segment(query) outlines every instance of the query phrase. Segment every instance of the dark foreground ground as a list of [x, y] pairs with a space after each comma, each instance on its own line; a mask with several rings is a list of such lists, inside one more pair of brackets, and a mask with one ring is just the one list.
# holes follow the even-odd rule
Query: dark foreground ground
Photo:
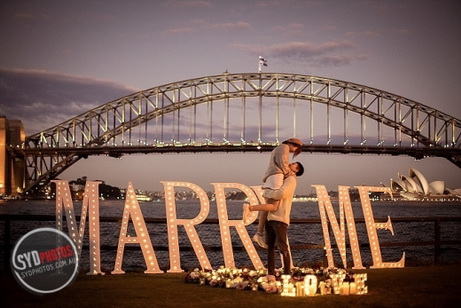
[[368, 274], [369, 294], [345, 296], [335, 295], [291, 298], [262, 292], [236, 290], [184, 283], [185, 274], [160, 274], [150, 275], [139, 273], [128, 273], [121, 275], [92, 276], [81, 273], [73, 284], [56, 293], [42, 296], [34, 295], [24, 290], [16, 281], [10, 273], [0, 273], [0, 307], [7, 307], [170, 307], [301, 307], [308, 306], [319, 307], [458, 307], [461, 302], [461, 265], [448, 265], [444, 266], [410, 267], [402, 269], [383, 269], [365, 270]]

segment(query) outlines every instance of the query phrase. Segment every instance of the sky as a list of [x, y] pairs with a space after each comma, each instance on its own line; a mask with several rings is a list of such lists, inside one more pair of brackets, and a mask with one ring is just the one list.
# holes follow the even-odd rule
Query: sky
[[[0, 115], [23, 121], [27, 136], [49, 128], [100, 105], [141, 90], [173, 82], [224, 73], [250, 73], [258, 71], [258, 56], [263, 55], [269, 63], [264, 72], [296, 73], [349, 81], [390, 92], [429, 106], [460, 119], [458, 87], [460, 82], [461, 60], [461, 2], [456, 0], [416, 0], [396, 1], [353, 0], [347, 1], [323, 0], [236, 0], [232, 1], [194, 0], [137, 1], [107, 0], [84, 1], [48, 0], [38, 1], [2, 0], [0, 6]], [[70, 181], [86, 175], [91, 180], [104, 180], [107, 184], [125, 188], [130, 180], [137, 189], [162, 190], [161, 181], [175, 180], [195, 183], [207, 191], [213, 190], [210, 183], [233, 182], [249, 185], [260, 185], [270, 153], [215, 154], [162, 154], [125, 156], [121, 159], [91, 157], [73, 166], [59, 176]], [[444, 158], [429, 158], [417, 161], [409, 157], [398, 157], [303, 153], [296, 159], [304, 164], [307, 173], [298, 180], [297, 194], [311, 193], [311, 185], [326, 185], [328, 190], [336, 190], [338, 185], [389, 185], [390, 178], [397, 178], [397, 174], [407, 174], [410, 167], [419, 169], [429, 181], [444, 180], [448, 188], [461, 188], [461, 170]]]

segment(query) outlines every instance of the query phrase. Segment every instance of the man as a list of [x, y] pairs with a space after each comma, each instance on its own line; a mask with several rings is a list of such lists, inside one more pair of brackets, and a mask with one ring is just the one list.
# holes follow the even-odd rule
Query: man
[[248, 216], [251, 211], [269, 211], [265, 227], [266, 231], [266, 242], [268, 246], [268, 281], [275, 281], [275, 246], [277, 246], [283, 258], [283, 262], [284, 274], [291, 275], [291, 258], [289, 249], [287, 236], [293, 198], [297, 183], [297, 176], [301, 176], [304, 172], [304, 167], [300, 162], [290, 163], [289, 168], [296, 174], [287, 177], [284, 181], [282, 187], [274, 190], [270, 189], [264, 191], [263, 196], [266, 200], [269, 199], [281, 200], [276, 204], [264, 204], [249, 206], [248, 204], [244, 205], [243, 219], [246, 221]]

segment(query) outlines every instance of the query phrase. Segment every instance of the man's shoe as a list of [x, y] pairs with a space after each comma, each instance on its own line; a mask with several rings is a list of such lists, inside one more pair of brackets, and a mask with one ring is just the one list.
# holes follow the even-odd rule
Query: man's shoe
[[268, 247], [265, 241], [265, 238], [257, 233], [256, 233], [253, 238], [253, 241], [257, 243], [261, 248], [265, 249], [269, 248]]

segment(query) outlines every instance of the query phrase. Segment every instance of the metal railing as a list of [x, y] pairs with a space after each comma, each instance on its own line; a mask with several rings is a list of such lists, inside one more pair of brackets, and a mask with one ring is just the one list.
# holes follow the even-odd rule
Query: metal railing
[[[383, 259], [399, 259], [405, 250], [407, 265], [419, 265], [457, 263], [461, 263], [461, 217], [398, 217], [392, 219], [395, 235], [391, 236], [388, 231], [379, 233], [381, 250], [383, 255]], [[316, 265], [326, 265], [323, 236], [320, 219], [292, 219], [289, 231], [290, 244], [295, 266]], [[0, 219], [0, 271], [10, 271], [9, 263], [12, 249], [21, 236], [34, 229], [42, 227], [55, 227], [55, 215], [9, 215], [1, 214]], [[110, 271], [114, 264], [120, 230], [121, 218], [117, 217], [100, 217], [101, 268], [105, 271]], [[196, 226], [204, 248], [211, 261], [213, 267], [217, 267], [222, 264], [222, 250], [219, 234], [219, 219], [207, 219], [201, 224]], [[166, 218], [145, 218], [146, 223], [160, 267], [165, 270], [169, 267], [168, 244], [166, 229]], [[200, 266], [184, 230], [179, 229], [181, 257], [181, 265], [184, 270]], [[143, 270], [144, 260], [139, 245], [126, 245], [124, 256], [124, 268], [135, 271]], [[363, 266], [369, 266], [371, 262], [370, 248], [363, 218], [355, 218], [356, 226], [363, 258]], [[236, 232], [232, 235], [233, 249], [237, 266], [251, 266], [250, 260]], [[88, 231], [86, 231], [80, 266], [83, 271], [89, 268], [88, 254]], [[332, 245], [335, 256], [335, 262], [339, 267], [341, 263], [334, 239], [332, 238]], [[256, 247], [264, 264], [266, 259], [266, 251]], [[251, 235], [256, 229], [256, 222], [246, 227]], [[376, 222], [384, 222], [388, 219], [381, 219], [375, 218]], [[132, 227], [127, 230], [132, 233], [136, 231]], [[348, 268], [353, 266], [349, 263]]]

